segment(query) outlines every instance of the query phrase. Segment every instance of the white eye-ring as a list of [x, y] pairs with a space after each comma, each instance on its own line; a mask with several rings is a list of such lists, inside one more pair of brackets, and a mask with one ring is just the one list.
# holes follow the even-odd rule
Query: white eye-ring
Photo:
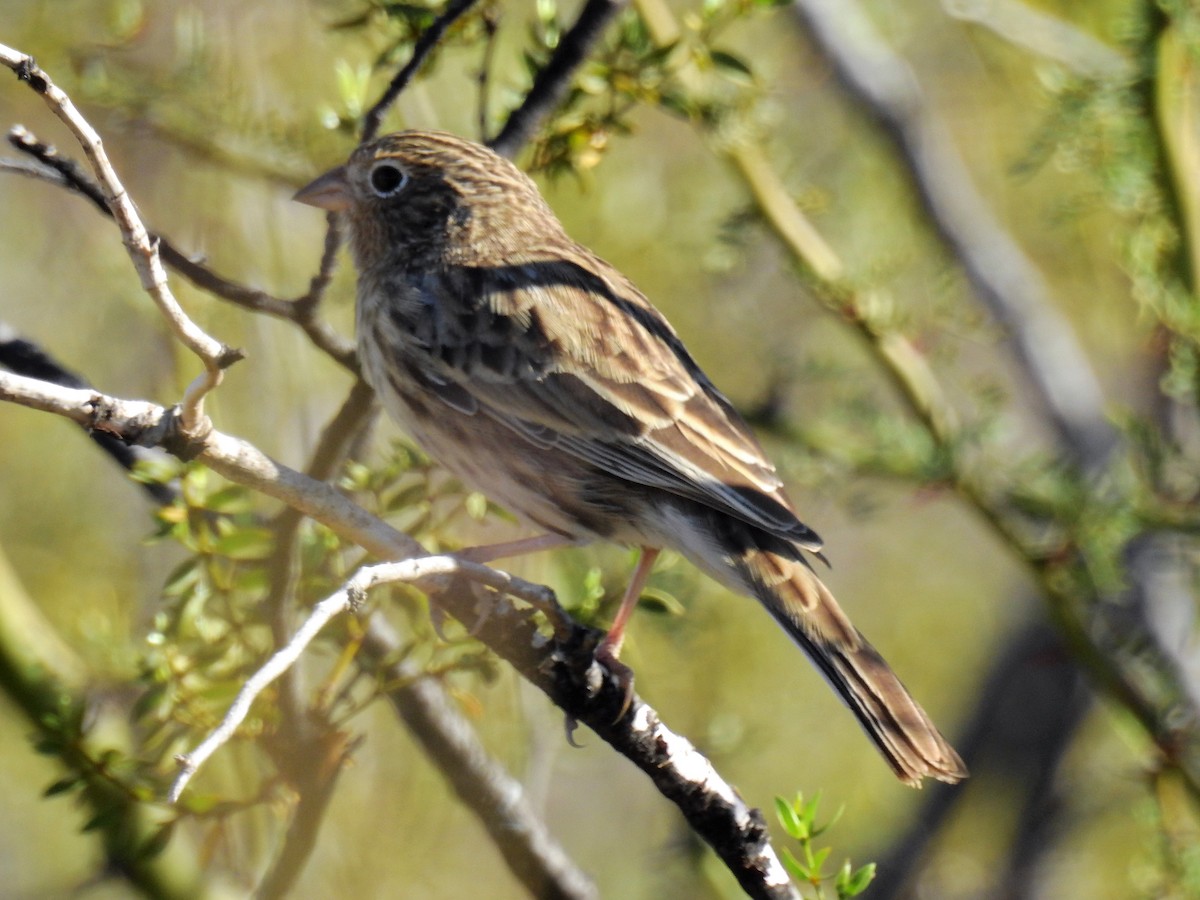
[[403, 189], [407, 183], [409, 176], [397, 163], [387, 160], [380, 160], [373, 165], [369, 174], [369, 184], [374, 193], [381, 198], [388, 198], [393, 196]]

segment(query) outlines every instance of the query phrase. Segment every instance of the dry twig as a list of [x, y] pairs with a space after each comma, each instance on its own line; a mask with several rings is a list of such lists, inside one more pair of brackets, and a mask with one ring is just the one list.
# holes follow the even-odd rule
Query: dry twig
[[157, 242], [152, 241], [132, 202], [107, 156], [99, 135], [76, 108], [70, 99], [28, 55], [0, 43], [0, 61], [43, 98], [54, 114], [67, 125], [80, 143], [101, 185], [105, 201], [120, 229], [125, 245], [145, 291], [150, 295], [181, 342], [199, 358], [206, 370], [186, 388], [181, 406], [183, 427], [188, 433], [202, 432], [207, 425], [203, 412], [203, 397], [220, 383], [224, 369], [242, 357], [241, 351], [230, 348], [208, 335], [188, 317], [171, 292], [159, 253]]

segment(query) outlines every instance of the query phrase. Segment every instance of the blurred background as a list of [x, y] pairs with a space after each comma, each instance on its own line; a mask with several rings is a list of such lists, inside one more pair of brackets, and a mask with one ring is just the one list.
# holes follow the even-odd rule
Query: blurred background
[[[707, 755], [750, 804], [771, 811], [775, 797], [821, 792], [823, 815], [845, 810], [828, 836], [832, 863], [878, 861], [883, 874], [867, 896], [902, 896], [887, 874], [914, 863], [908, 896], [946, 898], [1184, 896], [1196, 856], [1173, 845], [1151, 743], [1130, 710], [1082, 686], [1031, 567], [950, 484], [871, 344], [838, 309], [838, 294], [802, 268], [764, 220], [727, 149], [749, 136], [845, 267], [844, 281], [927, 360], [976, 443], [975, 464], [1039, 478], [1059, 465], [1054, 437], [996, 322], [929, 217], [914, 179], [882, 123], [849, 95], [805, 21], [789, 5], [671, 2], [682, 32], [721, 50], [687, 87], [727, 114], [710, 124], [643, 97], [603, 120], [613, 69], [583, 68], [581, 114], [556, 120], [517, 161], [542, 165], [538, 180], [571, 234], [626, 272], [670, 319], [702, 367], [757, 426], [805, 521], [825, 538], [833, 591], [954, 744], [986, 745], [952, 807], [941, 785], [918, 793], [901, 786], [803, 656], [750, 600], [729, 595], [676, 559], [661, 563], [649, 586], [662, 599], [634, 617], [624, 655], [642, 696]], [[305, 293], [321, 254], [324, 218], [289, 201], [295, 189], [354, 148], [353, 122], [407, 57], [418, 4], [204, 0], [6, 0], [0, 12], [0, 41], [33, 55], [91, 119], [148, 226], [228, 278], [285, 298]], [[1162, 324], [1134, 294], [1140, 276], [1129, 260], [1148, 213], [1097, 159], [1137, 144], [1098, 84], [1128, 72], [1148, 11], [1130, 0], [975, 4], [916, 0], [861, 4], [888, 47], [903, 58], [963, 158], [985, 205], [1028, 256], [1094, 368], [1112, 420], [1152, 415], [1162, 375]], [[161, 773], [163, 761], [137, 748], [144, 725], [131, 718], [161, 626], [164, 582], [189, 552], [167, 539], [144, 492], [65, 420], [5, 404], [0, 416], [0, 582], [31, 599], [83, 667], [90, 705], [110, 712], [130, 759]], [[586, 731], [575, 750], [564, 740], [562, 714], [500, 664], [492, 678], [451, 670], [442, 679], [492, 751], [524, 784], [553, 832], [607, 898], [737, 897], [736, 884], [641, 773]], [[46, 182], [0, 171], [0, 320], [107, 393], [173, 404], [197, 370], [139, 287], [115, 228], [84, 200]], [[293, 896], [520, 897], [526, 892], [384, 703], [371, 703], [341, 726], [359, 737]], [[244, 311], [174, 278], [176, 296], [208, 332], [247, 352], [207, 407], [217, 427], [300, 469], [353, 382], [291, 323]], [[65, 772], [59, 756], [34, 751], [39, 724], [0, 698], [0, 893], [13, 898], [131, 896], [138, 889], [105, 866], [103, 842], [72, 794], [42, 796]], [[485, 54], [479, 21], [459, 31], [389, 114], [385, 128], [439, 128], [472, 137], [494, 132], [523, 96], [549, 26], [573, 22], [577, 3], [491, 3], [495, 36]], [[281, 844], [290, 800], [278, 790], [260, 803], [186, 821], [172, 836], [232, 896], [252, 890]], [[550, 584], [574, 604], [617, 597], [634, 557], [616, 547], [516, 560], [513, 572]], [[269, 768], [249, 741], [223, 751], [198, 783], [230, 804], [254, 797]], [[72, 139], [28, 88], [9, 77], [0, 93], [0, 124], [19, 123], [78, 159]], [[353, 334], [353, 275], [344, 257], [321, 312], [344, 336]], [[381, 422], [361, 458], [368, 465], [388, 458], [398, 433]], [[439, 536], [450, 543], [515, 527], [492, 520]], [[331, 641], [306, 662], [320, 679], [337, 657]], [[931, 821], [937, 832], [919, 854], [906, 848]], [[488, 102], [478, 99], [486, 61]]]

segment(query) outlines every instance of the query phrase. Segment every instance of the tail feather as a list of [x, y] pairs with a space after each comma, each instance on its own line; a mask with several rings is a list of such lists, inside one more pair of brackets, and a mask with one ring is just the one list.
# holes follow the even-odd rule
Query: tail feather
[[968, 775], [965, 765], [878, 652], [851, 623], [826, 586], [802, 559], [791, 559], [766, 551], [750, 548], [737, 563], [738, 572], [752, 585], [758, 599], [812, 660], [856, 716], [899, 778], [907, 784], [919, 787], [924, 776], [950, 783], [956, 783]]

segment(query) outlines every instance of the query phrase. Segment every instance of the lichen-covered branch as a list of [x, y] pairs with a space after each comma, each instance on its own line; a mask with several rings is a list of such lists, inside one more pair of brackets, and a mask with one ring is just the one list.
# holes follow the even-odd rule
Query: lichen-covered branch
[[[788, 898], [797, 896], [770, 844], [761, 814], [747, 806], [689, 741], [671, 732], [635, 694], [625, 713], [626, 690], [605, 673], [592, 654], [602, 634], [554, 616], [547, 635], [546, 619], [527, 608], [516, 608], [495, 591], [513, 592], [514, 580], [496, 571], [484, 602], [489, 614], [480, 621], [480, 597], [457, 581], [429, 592], [430, 600], [474, 630], [475, 636], [514, 667], [572, 717], [585, 724], [650, 776], [661, 793], [676, 804], [693, 829], [709, 843], [751, 897]], [[312, 479], [274, 461], [248, 443], [213, 429], [200, 436], [185, 434], [173, 412], [155, 404], [107, 396], [91, 390], [65, 388], [0, 371], [0, 399], [57, 414], [92, 428], [100, 428], [133, 443], [159, 445], [184, 459], [196, 459], [228, 479], [285, 502], [378, 557], [397, 560], [427, 556], [418, 543], [362, 510], [330, 485]]]

